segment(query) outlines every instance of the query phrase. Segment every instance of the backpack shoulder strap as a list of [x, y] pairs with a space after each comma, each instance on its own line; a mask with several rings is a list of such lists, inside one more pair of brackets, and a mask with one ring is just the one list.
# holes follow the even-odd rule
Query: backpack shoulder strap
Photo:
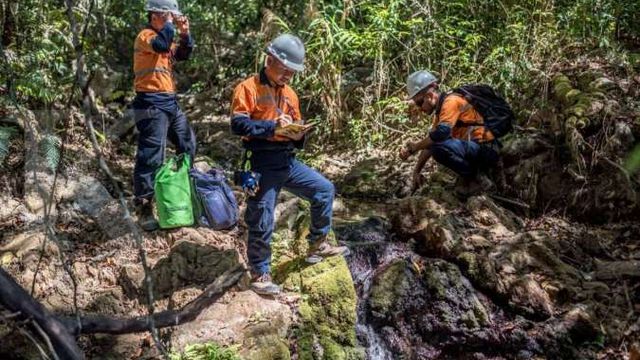
[[440, 96], [436, 105], [435, 111], [436, 121], [437, 122], [439, 122], [440, 114], [444, 101], [448, 95], [449, 95], [454, 92], [452, 91], [448, 91], [450, 92], [443, 92]]

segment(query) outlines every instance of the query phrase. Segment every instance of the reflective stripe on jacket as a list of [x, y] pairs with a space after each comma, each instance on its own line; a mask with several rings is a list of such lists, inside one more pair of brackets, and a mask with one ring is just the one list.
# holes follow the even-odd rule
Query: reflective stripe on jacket
[[163, 53], [156, 52], [153, 48], [152, 43], [157, 34], [153, 29], [146, 28], [139, 33], [134, 44], [134, 76], [135, 74], [134, 86], [136, 92], [156, 92], [175, 93], [175, 87], [172, 70], [173, 68], [173, 56], [177, 46], [175, 43], [171, 44], [171, 50]]

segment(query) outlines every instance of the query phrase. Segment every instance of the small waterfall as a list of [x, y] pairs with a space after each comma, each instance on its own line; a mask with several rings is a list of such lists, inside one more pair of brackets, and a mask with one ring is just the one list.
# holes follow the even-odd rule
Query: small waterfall
[[411, 256], [412, 252], [405, 243], [397, 243], [392, 241], [388, 223], [383, 219], [378, 217], [372, 217], [362, 221], [349, 223], [335, 227], [335, 230], [339, 240], [349, 246], [352, 254], [347, 259], [358, 297], [356, 330], [358, 339], [362, 346], [366, 348], [367, 360], [390, 360], [394, 359], [393, 353], [389, 350], [382, 336], [369, 321], [367, 311], [371, 285], [378, 269], [384, 268], [389, 262], [400, 257]]

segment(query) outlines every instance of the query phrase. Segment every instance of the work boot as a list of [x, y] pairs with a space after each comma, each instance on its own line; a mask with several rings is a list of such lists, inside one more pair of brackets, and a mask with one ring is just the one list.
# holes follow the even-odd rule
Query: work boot
[[153, 211], [153, 207], [152, 202], [148, 199], [142, 199], [140, 203], [136, 207], [136, 212], [139, 226], [145, 231], [153, 231], [158, 229], [159, 225], [154, 216]]
[[273, 282], [270, 273], [256, 274], [252, 272], [252, 277], [250, 285], [251, 289], [256, 293], [260, 295], [272, 295], [270, 296], [278, 295], [281, 291], [281, 287]]
[[339, 255], [346, 256], [350, 254], [349, 248], [345, 246], [336, 246], [329, 243], [326, 236], [319, 239], [315, 242], [311, 244], [306, 258], [306, 262], [310, 264], [314, 264], [320, 262], [325, 258]]

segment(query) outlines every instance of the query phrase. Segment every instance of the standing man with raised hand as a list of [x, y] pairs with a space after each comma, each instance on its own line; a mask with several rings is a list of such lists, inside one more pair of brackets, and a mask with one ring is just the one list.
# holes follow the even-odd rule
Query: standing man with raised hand
[[311, 225], [308, 239], [310, 246], [306, 259], [308, 263], [316, 263], [328, 256], [349, 254], [348, 247], [331, 245], [327, 239], [332, 223], [332, 207], [335, 191], [332, 183], [315, 170], [296, 160], [294, 150], [302, 147], [307, 130], [293, 134], [284, 129], [289, 124], [303, 124], [298, 97], [288, 85], [294, 74], [304, 69], [305, 48], [299, 37], [288, 34], [283, 34], [274, 39], [266, 49], [266, 63], [259, 73], [245, 80], [235, 88], [232, 103], [231, 128], [233, 133], [242, 137], [243, 146], [249, 155], [252, 170], [261, 175], [258, 192], [248, 198], [245, 220], [248, 226], [248, 254], [252, 275], [251, 286], [254, 291], [260, 294], [274, 295], [280, 292], [280, 287], [272, 282], [270, 269], [271, 257], [270, 241], [274, 230], [274, 210], [279, 192], [284, 188], [311, 203]]
[[[137, 35], [134, 46], [134, 84], [136, 95], [132, 105], [135, 113], [136, 126], [139, 132], [136, 159], [134, 170], [134, 201], [140, 226], [147, 231], [158, 229], [158, 224], [153, 215], [154, 176], [156, 171], [164, 162], [167, 138], [176, 146], [178, 154], [187, 153], [194, 157], [196, 144], [195, 136], [177, 102], [173, 66], [174, 62], [188, 60], [195, 44], [189, 30], [189, 21], [180, 11], [176, 0], [147, 0], [145, 7], [148, 18], [148, 26]], [[177, 29], [179, 33], [178, 44], [173, 40]]]

